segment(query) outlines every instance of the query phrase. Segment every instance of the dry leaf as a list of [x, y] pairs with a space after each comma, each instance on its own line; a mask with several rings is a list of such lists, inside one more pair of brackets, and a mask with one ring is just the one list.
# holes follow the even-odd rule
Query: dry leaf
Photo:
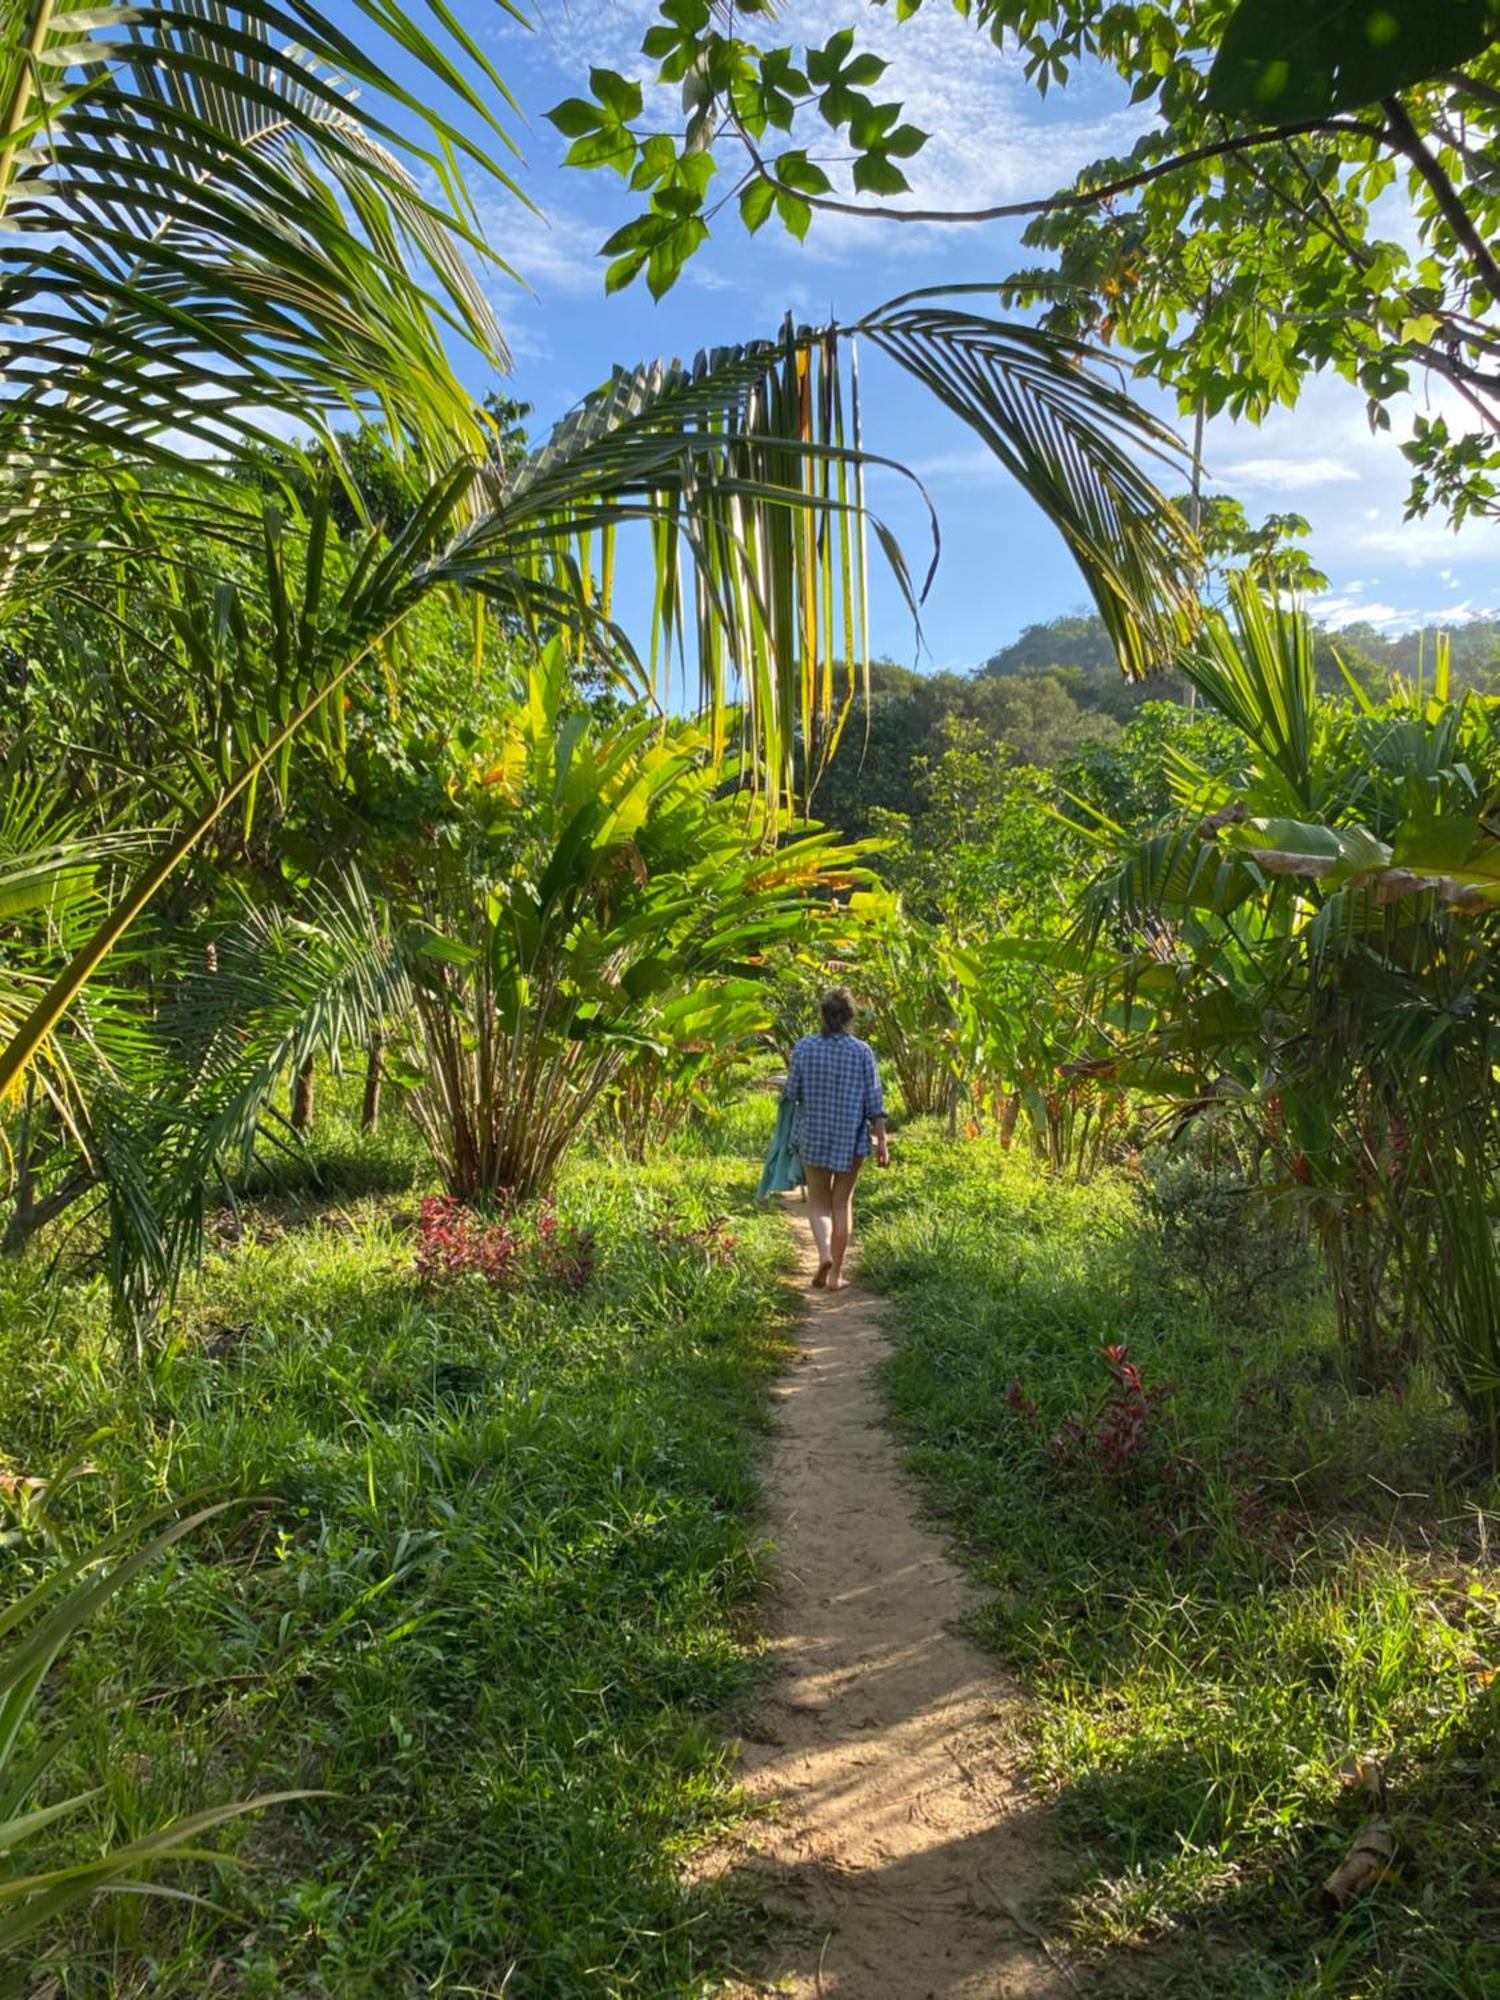
[[1357, 1835], [1343, 1862], [1327, 1877], [1322, 1886], [1323, 1894], [1340, 1910], [1373, 1887], [1388, 1874], [1396, 1853], [1396, 1841], [1387, 1824], [1373, 1821]]

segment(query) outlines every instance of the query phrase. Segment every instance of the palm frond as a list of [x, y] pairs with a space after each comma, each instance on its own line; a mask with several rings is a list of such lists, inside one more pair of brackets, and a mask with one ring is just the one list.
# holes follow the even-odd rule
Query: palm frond
[[[379, 0], [357, 0], [358, 37], [304, 1], [110, 0], [83, 13], [58, 8], [54, 0], [22, 0], [8, 11], [0, 56], [0, 289], [7, 395], [0, 409], [0, 461], [10, 464], [11, 507], [19, 514], [44, 478], [45, 455], [86, 462], [105, 441], [140, 454], [214, 451], [264, 431], [268, 409], [316, 427], [332, 410], [367, 405], [438, 454], [481, 447], [483, 426], [444, 353], [440, 321], [470, 341], [492, 366], [505, 366], [504, 344], [471, 260], [498, 263], [475, 224], [459, 169], [461, 157], [516, 191], [496, 156], [461, 130], [458, 115], [505, 149], [510, 143], [472, 73], [477, 48], [444, 8], [436, 37]], [[421, 82], [402, 87], [393, 80], [396, 51]]]
[[[530, 601], [555, 615], [567, 598], [574, 626], [609, 620], [613, 538], [622, 526], [643, 527], [655, 573], [651, 643], [646, 658], [612, 625], [610, 642], [636, 669], [638, 691], [660, 703], [672, 659], [694, 649], [694, 682], [718, 745], [737, 699], [753, 764], [776, 794], [789, 789], [799, 732], [815, 770], [837, 744], [837, 728], [868, 676], [866, 530], [872, 528], [915, 620], [919, 593], [898, 544], [864, 504], [863, 472], [879, 460], [861, 442], [857, 392], [835, 331], [788, 328], [781, 339], [705, 351], [688, 364], [659, 362], [621, 371], [565, 418], [534, 457], [489, 481], [488, 506], [450, 552], [452, 569], [510, 609]], [[596, 549], [602, 575], [590, 573]]]
[[1286, 813], [1305, 819], [1317, 818], [1327, 802], [1319, 784], [1322, 719], [1316, 686], [1311, 622], [1302, 612], [1265, 595], [1247, 575], [1230, 579], [1231, 616], [1210, 612], [1195, 644], [1179, 658], [1179, 669], [1200, 694], [1244, 735], [1262, 760], [1267, 781], [1279, 780]]
[[115, 1297], [138, 1324], [157, 1309], [201, 1247], [208, 1193], [248, 1167], [274, 1096], [303, 1065], [320, 1056], [336, 1069], [350, 1045], [363, 1047], [403, 1016], [411, 1000], [406, 969], [360, 878], [350, 875], [310, 893], [299, 913], [246, 905], [239, 920], [215, 938], [212, 956], [188, 974], [161, 1025], [167, 1049], [159, 1049], [155, 1087], [149, 1095], [104, 1097], [94, 1105], [94, 1141], [110, 1215], [109, 1272]]
[[1080, 568], [1126, 674], [1134, 678], [1174, 661], [1197, 623], [1199, 552], [1185, 521], [1150, 479], [1142, 464], [1182, 465], [1182, 446], [1171, 432], [1098, 372], [1103, 357], [1079, 342], [1029, 326], [981, 317], [943, 301], [988, 287], [910, 293], [865, 316], [856, 328], [969, 424], [1063, 537]]

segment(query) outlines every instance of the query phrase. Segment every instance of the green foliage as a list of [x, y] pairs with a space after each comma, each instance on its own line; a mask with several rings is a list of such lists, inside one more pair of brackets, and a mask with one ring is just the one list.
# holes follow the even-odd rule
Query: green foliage
[[862, 877], [853, 852], [812, 829], [772, 825], [762, 802], [724, 791], [703, 734], [634, 709], [602, 723], [575, 696], [564, 651], [554, 646], [494, 730], [459, 729], [419, 825], [386, 824], [359, 872], [316, 882], [281, 906], [242, 905], [232, 923], [209, 931], [158, 1022], [154, 1072], [133, 1105], [118, 1108], [107, 1148], [93, 1165], [109, 1197], [109, 1268], [115, 1292], [138, 1326], [157, 1309], [201, 1245], [213, 1188], [243, 1179], [277, 1131], [279, 1094], [317, 1058], [337, 1071], [350, 1056], [377, 1057], [458, 1201], [482, 1205], [543, 1190], [598, 1105], [611, 1097], [635, 1149], [682, 1118], [701, 1086], [769, 1025], [765, 960], [837, 918], [834, 896]]
[[1385, 702], [1334, 702], [1316, 693], [1311, 628], [1240, 585], [1233, 624], [1216, 618], [1184, 668], [1206, 701], [1239, 732], [1241, 758], [1214, 771], [1184, 756], [1171, 773], [1178, 814], [1165, 830], [1129, 843], [1092, 891], [1085, 934], [1114, 948], [1097, 988], [1115, 1058], [1109, 1073], [1128, 1079], [1137, 1063], [1195, 1116], [1242, 1125], [1275, 1160], [1275, 1182], [1320, 1233], [1352, 1362], [1368, 1382], [1397, 1380], [1418, 1350], [1445, 1367], [1493, 1455], [1500, 1425], [1500, 1368], [1493, 1337], [1500, 1272], [1489, 1192], [1499, 1138], [1493, 1118], [1498, 990], [1491, 938], [1500, 895], [1500, 851], [1482, 808], [1500, 782], [1493, 704], [1449, 700], [1441, 656], [1433, 690], [1401, 689]]
[[1451, 0], [1438, 10], [1417, 0], [1300, 0], [1240, 0], [1228, 22], [1209, 79], [1207, 101], [1215, 109], [1235, 115], [1273, 116], [1288, 121], [1358, 109], [1462, 66], [1484, 52], [1500, 26], [1492, 0]]
[[268, 1495], [137, 1577], [74, 1647], [50, 1693], [51, 1797], [101, 1787], [77, 1819], [45, 1830], [46, 1854], [60, 1865], [169, 1819], [193, 1801], [274, 1785], [328, 1790], [224, 1841], [241, 1862], [205, 1905], [120, 1898], [77, 1910], [43, 1963], [69, 1997], [109, 1988], [193, 2000], [221, 1961], [247, 1996], [324, 1992], [376, 2000], [413, 1984], [496, 1986], [544, 2000], [597, 1992], [601, 1965], [617, 1993], [687, 1997], [741, 1956], [750, 1917], [734, 1882], [688, 1881], [683, 1859], [739, 1816], [716, 1716], [755, 1674], [746, 1614], [763, 1580], [755, 1476], [766, 1383], [782, 1361], [779, 1223], [725, 1214], [748, 1182], [764, 1118], [721, 1158], [622, 1175], [593, 1164], [570, 1175], [559, 1199], [560, 1222], [597, 1230], [598, 1264], [586, 1296], [544, 1282], [504, 1294], [471, 1284], [422, 1292], [400, 1201], [270, 1201], [244, 1210], [241, 1245], [216, 1254], [184, 1296], [149, 1367], [120, 1376], [97, 1286], [50, 1282], [44, 1265], [2, 1266], [0, 1464], [20, 1475], [56, 1466], [87, 1441], [91, 1472], [72, 1485], [63, 1514], [72, 1533], [202, 1487]]
[[702, 1128], [723, 1118], [745, 1069], [775, 1028], [774, 994], [765, 978], [737, 979], [719, 974], [660, 1004], [651, 1023], [651, 1045], [629, 1054], [603, 1104], [608, 1121], [618, 1133], [627, 1156], [638, 1161], [673, 1138], [691, 1118]]
[[1142, 1161], [1144, 1207], [1159, 1229], [1164, 1256], [1181, 1281], [1198, 1293], [1205, 1306], [1245, 1329], [1273, 1326], [1293, 1304], [1299, 1280], [1309, 1285], [1314, 1267], [1303, 1217], [1270, 1199], [1258, 1179], [1256, 1161], [1211, 1134], [1204, 1145], [1153, 1146]]
[[820, 817], [854, 838], [871, 834], [887, 812], [914, 819], [926, 811], [929, 774], [953, 742], [963, 738], [996, 770], [1017, 766], [1063, 766], [1116, 744], [1120, 721], [1136, 712], [1142, 696], [1164, 686], [1164, 677], [1154, 675], [1135, 685], [1124, 682], [1100, 621], [1055, 621], [1089, 626], [1105, 660], [1095, 675], [1079, 672], [1065, 643], [1058, 642], [1056, 666], [1049, 657], [1035, 671], [916, 674], [887, 662], [873, 662], [869, 695], [857, 697], [842, 735], [813, 792], [812, 809]]
[[[1500, 675], [1500, 625], [1492, 618], [1472, 617], [1459, 622], [1391, 635], [1361, 620], [1332, 631], [1314, 624], [1314, 670], [1320, 690], [1342, 696], [1347, 693], [1350, 672], [1371, 695], [1384, 694], [1393, 680], [1431, 681], [1437, 645], [1447, 648], [1452, 689], [1492, 692]], [[1012, 642], [984, 661], [980, 674], [1023, 677], [1048, 670], [1058, 674], [1080, 704], [1126, 719], [1144, 700], [1185, 700], [1188, 686], [1178, 674], [1154, 676], [1139, 684], [1123, 684], [1113, 663], [1106, 634], [1098, 620], [1074, 613], [1029, 626]]]
[[[1135, 1991], [1144, 1963], [1152, 1992], [1185, 1997], [1482, 1994], [1499, 1978], [1490, 1859], [1500, 1832], [1491, 1775], [1500, 1737], [1493, 1668], [1500, 1645], [1500, 1597], [1476, 1519], [1447, 1481], [1463, 1425], [1430, 1376], [1418, 1374], [1404, 1399], [1352, 1397], [1340, 1387], [1332, 1332], [1313, 1298], [1269, 1274], [1243, 1319], [1232, 1297], [1210, 1299], [1157, 1237], [1133, 1185], [1113, 1175], [1079, 1187], [982, 1142], [959, 1149], [903, 1132], [899, 1169], [862, 1193], [864, 1273], [896, 1300], [890, 1399], [932, 1503], [955, 1524], [983, 1595], [972, 1629], [1020, 1679], [1037, 1778], [1055, 1801], [1069, 1872], [1057, 1917], [1102, 1992]], [[1401, 1857], [1396, 1872], [1345, 1915], [1323, 1913], [1316, 1893], [1373, 1809], [1341, 1773], [1354, 1758], [1382, 1766]], [[1133, 1452], [1079, 1451], [1069, 1424], [1098, 1441], [1098, 1415], [1122, 1394], [1100, 1350], [1126, 1344], [1150, 1405]]]
[[[1448, 381], [1494, 437], [1494, 340], [1485, 316], [1500, 293], [1500, 268], [1488, 247], [1500, 232], [1495, 180], [1488, 170], [1500, 82], [1491, 0], [1320, 0], [1308, 7], [1291, 0], [1180, 0], [1129, 6], [1110, 0], [954, 0], [953, 11], [1017, 56], [1040, 95], [1102, 65], [1120, 78], [1142, 123], [1120, 155], [1095, 160], [1052, 195], [975, 212], [922, 210], [888, 198], [906, 191], [900, 161], [918, 152], [926, 135], [905, 120], [901, 103], [867, 94], [884, 66], [842, 25], [820, 48], [781, 41], [774, 9], [733, 15], [672, 3], [642, 44], [664, 83], [683, 83], [687, 129], [670, 133], [633, 111], [617, 138], [644, 189], [691, 157], [702, 177], [726, 165], [738, 178], [741, 216], [753, 231], [774, 214], [800, 239], [819, 209], [973, 222], [1029, 217], [1026, 240], [1046, 261], [1015, 273], [1002, 296], [1043, 310], [1045, 327], [1129, 349], [1140, 372], [1174, 388], [1183, 409], [1257, 418], [1296, 401], [1310, 375], [1331, 370], [1360, 387], [1375, 425], [1390, 428], [1393, 402], [1430, 371]], [[1494, 444], [1429, 426], [1415, 445], [1412, 508], [1493, 512]], [[809, 154], [830, 127], [850, 167], [838, 186]], [[1385, 220], [1393, 189], [1412, 210], [1416, 230], [1392, 235]], [[709, 233], [695, 207], [690, 249]], [[902, 0], [898, 21], [917, 14], [921, 0]]]
[[[1316, 594], [1327, 590], [1330, 581], [1298, 544], [1310, 534], [1310, 523], [1296, 512], [1272, 513], [1257, 527], [1252, 527], [1243, 504], [1226, 494], [1211, 494], [1198, 499], [1198, 534], [1208, 561], [1218, 572], [1245, 570], [1260, 586], [1288, 594]], [[1190, 512], [1193, 504], [1189, 496], [1181, 496], [1176, 504]]]

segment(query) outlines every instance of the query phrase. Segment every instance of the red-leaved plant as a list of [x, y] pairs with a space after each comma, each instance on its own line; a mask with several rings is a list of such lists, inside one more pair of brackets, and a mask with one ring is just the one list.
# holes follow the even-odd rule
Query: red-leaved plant
[[502, 1197], [494, 1213], [481, 1215], [452, 1196], [430, 1196], [422, 1201], [413, 1267], [420, 1282], [429, 1288], [473, 1274], [497, 1289], [512, 1289], [533, 1275], [577, 1293], [585, 1289], [593, 1275], [596, 1244], [592, 1230], [562, 1227], [549, 1202], [537, 1208], [531, 1228], [518, 1218], [508, 1197]]
[[[1147, 1385], [1138, 1364], [1131, 1360], [1128, 1345], [1120, 1343], [1099, 1350], [1110, 1377], [1110, 1385], [1091, 1409], [1064, 1421], [1047, 1442], [1047, 1455], [1059, 1473], [1098, 1476], [1116, 1487], [1150, 1466], [1159, 1483], [1180, 1486], [1180, 1470], [1191, 1469], [1162, 1436], [1161, 1411], [1175, 1392], [1170, 1384]], [[1011, 1383], [1004, 1398], [1009, 1412], [1033, 1430], [1041, 1426], [1041, 1411], [1020, 1381]]]
[[1139, 1366], [1130, 1360], [1128, 1344], [1119, 1343], [1100, 1350], [1111, 1378], [1111, 1386], [1091, 1412], [1066, 1421], [1049, 1441], [1049, 1455], [1060, 1470], [1091, 1470], [1112, 1485], [1119, 1485], [1137, 1470], [1157, 1436], [1161, 1408], [1175, 1394], [1171, 1384], [1145, 1385]]
[[[1210, 1507], [1210, 1495], [1201, 1466], [1181, 1449], [1162, 1413], [1175, 1392], [1171, 1384], [1147, 1384], [1126, 1343], [1099, 1350], [1111, 1382], [1092, 1408], [1066, 1420], [1046, 1441], [1047, 1458], [1061, 1478], [1095, 1492], [1100, 1481], [1127, 1502], [1151, 1531], [1178, 1547], [1211, 1527], [1220, 1510]], [[1291, 1514], [1268, 1505], [1262, 1456], [1247, 1447], [1231, 1455], [1226, 1465], [1227, 1483], [1218, 1490], [1237, 1532], [1274, 1548], [1295, 1538], [1296, 1524]], [[1037, 1404], [1018, 1380], [1004, 1394], [1008, 1412], [1040, 1437], [1043, 1419]]]

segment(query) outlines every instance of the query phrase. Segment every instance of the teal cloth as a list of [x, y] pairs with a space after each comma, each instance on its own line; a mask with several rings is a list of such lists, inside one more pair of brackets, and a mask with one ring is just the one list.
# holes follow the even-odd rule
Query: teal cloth
[[798, 1187], [803, 1183], [803, 1169], [795, 1138], [796, 1120], [796, 1105], [791, 1099], [783, 1098], [780, 1104], [775, 1128], [763, 1169], [757, 1193], [757, 1199]]

